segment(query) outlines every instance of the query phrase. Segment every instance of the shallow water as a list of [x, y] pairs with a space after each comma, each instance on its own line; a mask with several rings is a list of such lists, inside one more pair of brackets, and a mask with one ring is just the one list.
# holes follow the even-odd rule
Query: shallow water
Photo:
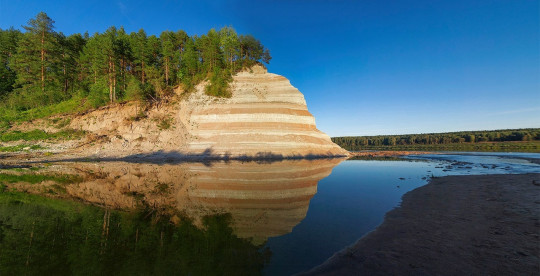
[[0, 200], [0, 274], [71, 274], [78, 273], [101, 274], [179, 274], [207, 275], [228, 273], [236, 275], [247, 274], [288, 275], [310, 269], [374, 229], [382, 222], [385, 213], [398, 205], [403, 194], [427, 183], [430, 177], [449, 175], [540, 172], [540, 166], [515, 157], [540, 158], [540, 154], [447, 154], [411, 156], [409, 161], [315, 160], [294, 160], [268, 163], [244, 162], [187, 163], [179, 164], [153, 164], [117, 162], [38, 164], [31, 168], [0, 170], [0, 182], [4, 182]]

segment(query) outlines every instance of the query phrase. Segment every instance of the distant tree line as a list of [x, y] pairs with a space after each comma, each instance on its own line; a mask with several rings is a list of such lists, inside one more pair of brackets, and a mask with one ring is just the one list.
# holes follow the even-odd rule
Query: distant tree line
[[110, 27], [104, 33], [65, 35], [61, 32], [55, 31], [54, 21], [41, 11], [35, 18], [29, 20], [23, 32], [16, 29], [0, 30], [0, 91], [1, 107], [21, 111], [59, 103], [70, 99], [76, 96], [86, 101], [89, 106], [94, 107], [125, 100], [159, 100], [170, 94], [175, 86], [182, 85], [185, 90], [192, 90], [194, 86], [204, 80], [210, 81], [205, 90], [207, 94], [224, 97], [229, 96], [228, 85], [234, 73], [258, 63], [268, 63], [271, 58], [269, 51], [257, 39], [250, 35], [238, 35], [232, 27], [225, 27], [219, 30], [211, 29], [207, 34], [190, 36], [183, 31], [163, 31], [159, 36], [147, 35], [143, 29], [128, 34], [123, 28]]
[[370, 147], [408, 145], [436, 145], [441, 144], [464, 143], [498, 142], [515, 141], [535, 141], [540, 140], [540, 129], [535, 128], [529, 129], [514, 129], [486, 131], [468, 131], [441, 133], [419, 134], [396, 135], [380, 136], [362, 136], [340, 137], [333, 137], [332, 141], [344, 148], [348, 150], [358, 150], [367, 149]]

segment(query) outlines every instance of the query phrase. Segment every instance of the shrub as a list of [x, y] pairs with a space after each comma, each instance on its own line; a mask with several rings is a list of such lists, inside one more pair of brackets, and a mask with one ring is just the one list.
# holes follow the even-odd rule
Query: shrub
[[158, 124], [158, 128], [161, 130], [165, 130], [170, 128], [172, 124], [172, 118], [163, 118]]
[[126, 101], [127, 100], [143, 100], [145, 99], [144, 92], [141, 82], [137, 79], [133, 77], [131, 77], [127, 85], [125, 96]]
[[231, 72], [227, 69], [224, 70], [216, 67], [211, 75], [209, 85], [206, 86], [205, 91], [207, 95], [219, 97], [224, 97], [228, 98], [232, 96], [230, 89], [229, 84], [232, 80]]
[[107, 81], [104, 79], [100, 79], [95, 83], [90, 85], [90, 90], [88, 96], [88, 100], [92, 107], [95, 108], [106, 105], [108, 103], [109, 99], [109, 93], [107, 85]]

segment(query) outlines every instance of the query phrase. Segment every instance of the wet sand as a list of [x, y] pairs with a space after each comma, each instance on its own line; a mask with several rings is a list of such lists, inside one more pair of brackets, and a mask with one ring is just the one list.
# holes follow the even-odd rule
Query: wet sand
[[540, 174], [523, 174], [519, 175], [450, 176], [434, 179], [428, 184], [404, 195], [401, 206], [387, 213], [384, 222], [374, 231], [363, 237], [352, 246], [337, 253], [323, 264], [301, 275], [540, 275]]

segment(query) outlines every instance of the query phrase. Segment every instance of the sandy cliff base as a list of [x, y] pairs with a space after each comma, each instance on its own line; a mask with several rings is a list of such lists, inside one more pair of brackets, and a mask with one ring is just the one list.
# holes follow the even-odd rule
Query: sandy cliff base
[[540, 173], [520, 175], [450, 176], [432, 180], [430, 184], [419, 188], [404, 195], [402, 206], [387, 213], [383, 224], [360, 240], [353, 246], [338, 253], [323, 264], [310, 271], [305, 275], [538, 275], [540, 271]]

